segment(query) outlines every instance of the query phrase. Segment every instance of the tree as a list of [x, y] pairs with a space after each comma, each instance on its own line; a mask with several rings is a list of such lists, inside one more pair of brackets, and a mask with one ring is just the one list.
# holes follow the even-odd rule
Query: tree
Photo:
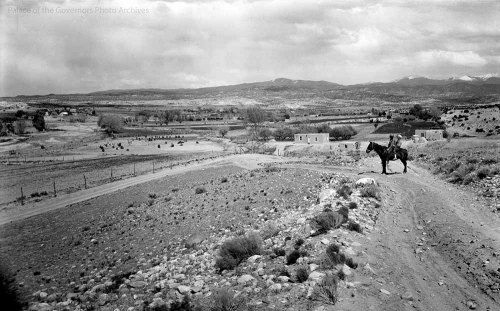
[[245, 110], [244, 119], [247, 124], [250, 124], [251, 128], [251, 133], [255, 138], [258, 137], [259, 132], [260, 128], [266, 119], [266, 115], [264, 110], [262, 108], [255, 106], [251, 107], [250, 107]]
[[18, 118], [21, 118], [27, 114], [22, 110], [18, 110], [15, 115], [17, 119]]
[[39, 131], [44, 131], [46, 127], [44, 118], [45, 112], [46, 111], [41, 110], [37, 110], [34, 117], [33, 118], [33, 126]]
[[182, 112], [179, 110], [167, 110], [163, 112], [160, 117], [161, 121], [167, 125], [171, 122], [176, 121], [178, 121], [180, 124], [182, 121]]
[[288, 127], [284, 127], [282, 128], [275, 129], [274, 136], [277, 140], [289, 140], [293, 139], [294, 135], [294, 133], [292, 129]]
[[264, 128], [259, 131], [259, 137], [264, 140], [267, 141], [272, 136], [272, 132], [268, 128]]
[[219, 130], [220, 135], [223, 137], [226, 137], [224, 136], [228, 133], [229, 129], [228, 127], [221, 127]]
[[123, 121], [121, 117], [117, 115], [113, 115], [110, 114], [106, 115], [100, 115], [97, 122], [98, 126], [104, 129], [108, 134], [120, 132], [123, 128]]
[[20, 135], [25, 134], [26, 124], [24, 119], [18, 119], [13, 123], [13, 127], [14, 133]]

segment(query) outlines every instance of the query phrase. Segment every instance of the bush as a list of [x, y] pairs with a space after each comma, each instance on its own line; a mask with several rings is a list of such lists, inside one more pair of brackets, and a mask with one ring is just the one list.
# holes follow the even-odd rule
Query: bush
[[274, 248], [273, 251], [275, 254], [275, 255], [279, 257], [287, 255], [286, 254], [286, 253], [285, 249], [281, 248]]
[[337, 212], [333, 212], [330, 210], [325, 211], [314, 217], [311, 222], [316, 228], [317, 234], [325, 234], [328, 230], [333, 229], [339, 228], [342, 224], [346, 222], [348, 218], [348, 207], [343, 207]]
[[374, 198], [378, 200], [380, 200], [380, 190], [378, 186], [372, 184], [364, 187], [360, 190], [360, 195], [363, 197], [369, 197]]
[[240, 263], [244, 260], [251, 256], [259, 254], [262, 252], [262, 241], [259, 235], [253, 234], [248, 235], [234, 238], [223, 243], [219, 252], [219, 257], [216, 261], [216, 266], [220, 271], [233, 269]]
[[296, 249], [289, 254], [287, 255], [286, 260], [286, 264], [289, 265], [295, 264], [297, 260], [301, 257], [302, 253]]
[[349, 209], [357, 209], [358, 206], [356, 202], [350, 202], [349, 205]]
[[309, 276], [309, 272], [307, 267], [299, 267], [296, 271], [297, 282], [301, 283], [306, 282]]
[[314, 299], [323, 303], [330, 304], [334, 305], [338, 300], [338, 293], [337, 291], [338, 281], [336, 276], [332, 274], [327, 274], [321, 281], [320, 283], [315, 286], [313, 294]]
[[483, 179], [490, 175], [490, 169], [487, 167], [483, 167], [478, 170], [477, 170], [476, 174], [479, 179]]
[[267, 240], [268, 239], [279, 234], [280, 230], [278, 226], [275, 222], [266, 222], [260, 232], [261, 235], [263, 240]]
[[240, 296], [235, 298], [229, 289], [224, 288], [213, 291], [211, 298], [211, 301], [209, 309], [211, 311], [229, 311], [246, 310], [246, 300]]
[[299, 238], [295, 243], [294, 247], [297, 251], [305, 242], [302, 238]]
[[224, 177], [221, 179], [221, 183], [227, 183], [228, 182], [228, 178]]
[[98, 126], [104, 129], [108, 134], [120, 132], [123, 128], [123, 121], [121, 117], [117, 115], [100, 115], [98, 119]]
[[206, 192], [206, 189], [203, 187], [199, 187], [195, 189], [195, 194], [201, 194]]
[[350, 221], [347, 225], [348, 230], [355, 231], [355, 232], [362, 233], [363, 231], [362, 227], [357, 223], [352, 221]]
[[345, 199], [349, 199], [347, 198], [352, 194], [352, 190], [348, 185], [344, 184], [343, 185], [337, 188], [337, 194]]
[[158, 198], [157, 197], [157, 194], [155, 193], [150, 193], [148, 194], [149, 198], [154, 199]]

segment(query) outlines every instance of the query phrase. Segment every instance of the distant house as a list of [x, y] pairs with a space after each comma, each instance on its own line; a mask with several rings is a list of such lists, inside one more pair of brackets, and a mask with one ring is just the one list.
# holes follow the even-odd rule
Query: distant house
[[318, 144], [330, 143], [329, 142], [329, 133], [309, 133], [307, 134], [295, 134], [294, 137], [294, 141], [297, 143]]
[[444, 130], [415, 130], [415, 136], [422, 137], [424, 137], [427, 141], [436, 140], [443, 140], [444, 138], [443, 134]]

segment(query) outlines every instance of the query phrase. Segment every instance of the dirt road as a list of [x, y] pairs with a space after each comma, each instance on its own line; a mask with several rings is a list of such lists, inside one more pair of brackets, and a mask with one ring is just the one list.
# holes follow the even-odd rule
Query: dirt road
[[408, 174], [402, 174], [402, 164], [391, 162], [392, 174], [386, 176], [379, 174], [381, 166], [378, 158], [364, 158], [357, 174], [364, 177], [374, 177], [384, 190], [382, 211], [377, 223], [377, 230], [371, 233], [369, 237], [370, 242], [366, 250], [368, 261], [376, 274], [375, 281], [362, 299], [354, 298], [343, 306], [347, 310], [465, 310], [469, 309], [486, 310], [500, 310], [500, 297], [498, 289], [500, 282], [500, 221], [487, 210], [482, 210], [479, 202], [472, 196], [438, 179], [427, 171], [410, 164]]
[[148, 174], [109, 183], [101, 186], [59, 196], [39, 202], [27, 204], [23, 206], [18, 205], [14, 208], [6, 209], [0, 211], [0, 225], [23, 219], [49, 211], [54, 210], [80, 202], [139, 184], [169, 176], [180, 174], [190, 171], [199, 170], [210, 167], [214, 167], [222, 165], [233, 164], [248, 169], [253, 169], [257, 168], [259, 163], [282, 161], [279, 157], [260, 155], [233, 155], [226, 157], [203, 161], [185, 166], [181, 166], [170, 169], [164, 169], [152, 174]]

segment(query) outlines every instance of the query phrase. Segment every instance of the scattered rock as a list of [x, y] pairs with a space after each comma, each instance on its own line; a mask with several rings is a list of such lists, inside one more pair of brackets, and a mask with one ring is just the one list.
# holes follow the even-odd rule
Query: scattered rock
[[238, 278], [237, 282], [241, 285], [245, 285], [249, 282], [253, 282], [255, 279], [254, 277], [248, 274], [245, 274]]
[[390, 295], [391, 293], [388, 291], [384, 289], [380, 289], [380, 293], [381, 292], [386, 295]]

